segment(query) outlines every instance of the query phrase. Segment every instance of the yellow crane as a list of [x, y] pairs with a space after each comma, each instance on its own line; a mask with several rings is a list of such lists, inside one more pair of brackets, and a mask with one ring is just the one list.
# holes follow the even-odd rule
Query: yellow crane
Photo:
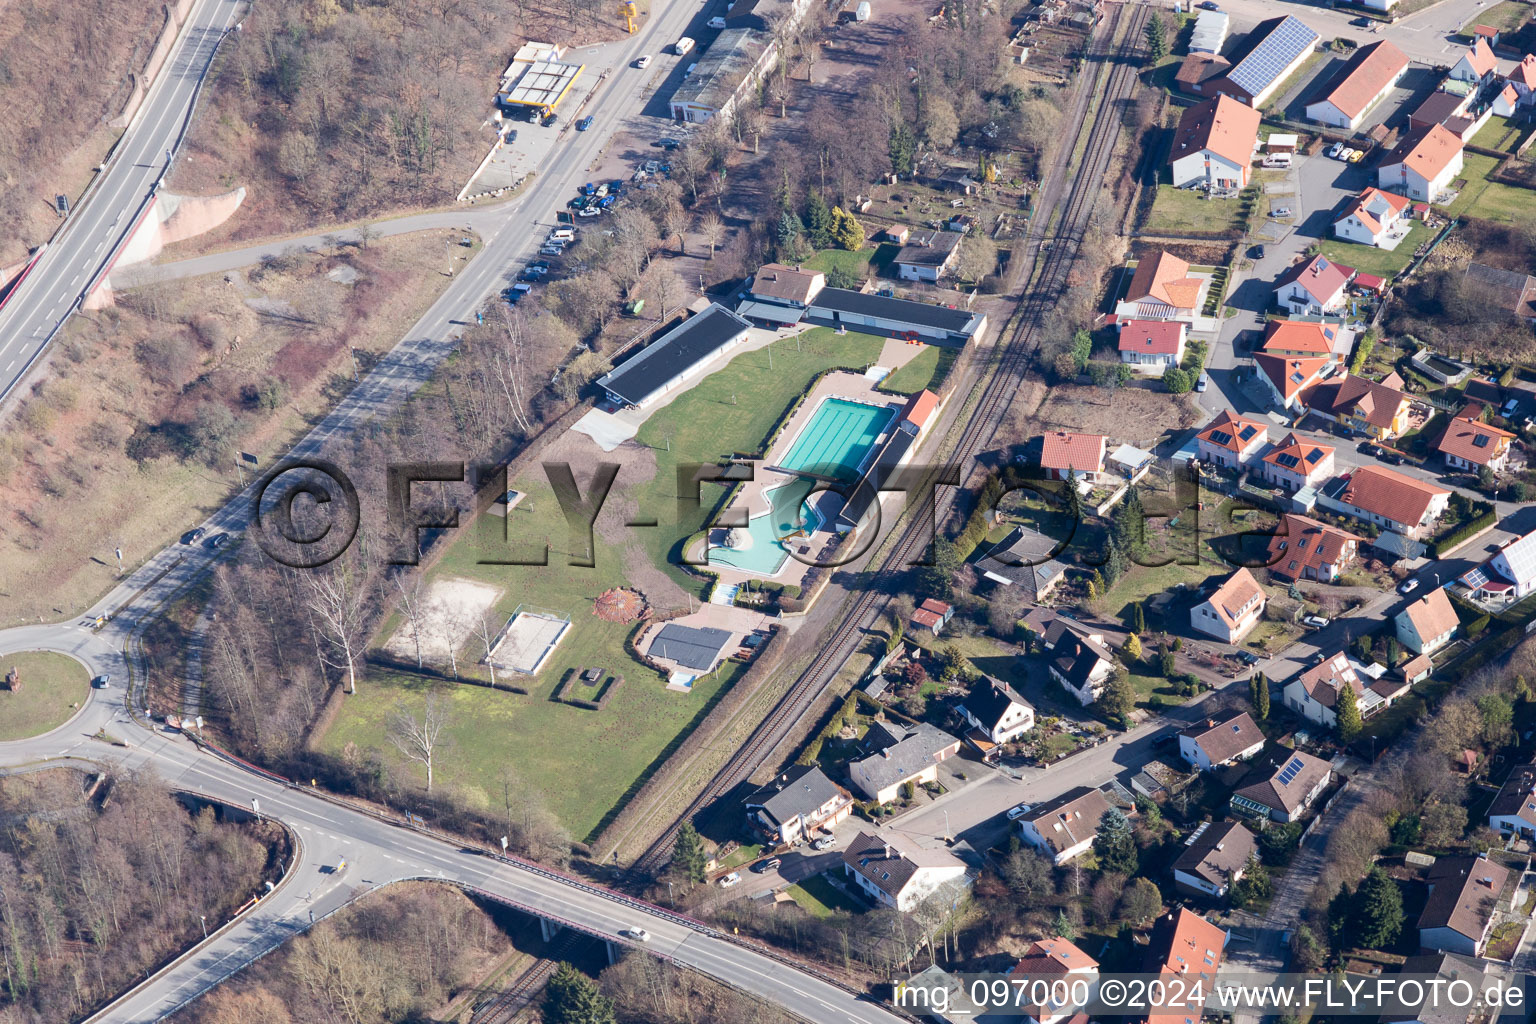
[[635, 0], [622, 0], [619, 6], [619, 14], [625, 20], [627, 32], [632, 35], [637, 31], [638, 6]]

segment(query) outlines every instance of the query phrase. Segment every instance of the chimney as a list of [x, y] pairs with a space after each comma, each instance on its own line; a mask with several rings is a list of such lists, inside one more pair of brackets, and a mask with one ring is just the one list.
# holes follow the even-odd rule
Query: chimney
[[892, 856], [892, 851], [891, 847], [887, 841], [884, 845], [884, 855], [886, 859], [890, 859]]

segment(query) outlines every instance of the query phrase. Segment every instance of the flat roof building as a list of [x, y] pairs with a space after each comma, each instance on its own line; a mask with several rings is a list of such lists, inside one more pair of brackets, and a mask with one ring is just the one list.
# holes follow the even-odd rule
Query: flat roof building
[[751, 325], [746, 319], [716, 303], [668, 331], [597, 381], [612, 400], [623, 405], [645, 408], [680, 385], [697, 366], [735, 347], [745, 340]]
[[[525, 112], [536, 111], [545, 114], [552, 112], [570, 91], [584, 70], [584, 65], [567, 63], [551, 59], [526, 62], [514, 61], [507, 71], [512, 77], [505, 80], [498, 98], [502, 106]], [[523, 68], [520, 74], [515, 73], [518, 67]]]
[[767, 33], [754, 27], [725, 28], [708, 47], [695, 66], [673, 93], [670, 102], [671, 117], [678, 120], [693, 123], [705, 123], [715, 116], [728, 116], [742, 89], [755, 78], [760, 70], [770, 64], [778, 47]]

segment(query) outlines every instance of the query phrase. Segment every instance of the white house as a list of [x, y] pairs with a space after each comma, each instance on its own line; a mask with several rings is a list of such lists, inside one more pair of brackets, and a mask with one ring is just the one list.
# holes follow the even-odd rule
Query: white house
[[1504, 835], [1519, 835], [1528, 839], [1536, 837], [1536, 763], [1515, 768], [1488, 808], [1488, 826]]
[[1292, 432], [1261, 457], [1258, 468], [1263, 479], [1294, 493], [1334, 476], [1334, 448], [1302, 437]]
[[959, 233], [938, 229], [913, 233], [909, 240], [897, 253], [893, 261], [901, 280], [936, 282], [950, 272], [958, 256], [960, 243], [964, 236]]
[[1237, 821], [1226, 821], [1217, 823], [1206, 822], [1199, 825], [1185, 842], [1185, 848], [1173, 863], [1173, 875], [1176, 887], [1187, 893], [1217, 899], [1225, 899], [1232, 884], [1242, 879], [1252, 857], [1258, 852], [1256, 842], [1251, 832]]
[[1179, 188], [1194, 187], [1240, 189], [1248, 184], [1261, 116], [1257, 110], [1227, 96], [1218, 96], [1186, 109], [1181, 117], [1169, 156], [1173, 184]]
[[1047, 633], [1046, 642], [1052, 655], [1048, 665], [1049, 675], [1085, 707], [1097, 700], [1106, 686], [1114, 666], [1112, 651], [1103, 643], [1103, 634], [1089, 632], [1064, 617], [1059, 617]]
[[1507, 84], [1513, 88], [1516, 95], [1515, 104], [1517, 108], [1531, 105], [1536, 102], [1536, 55], [1527, 53], [1507, 77]]
[[1320, 254], [1291, 266], [1276, 279], [1276, 305], [1295, 315], [1320, 315], [1337, 312], [1344, 306], [1347, 286], [1354, 275], [1353, 269], [1329, 260]]
[[1247, 465], [1254, 460], [1268, 443], [1267, 429], [1262, 422], [1236, 414], [1229, 409], [1225, 409], [1196, 435], [1196, 457], [1203, 463], [1234, 470]]
[[1383, 40], [1359, 48], [1330, 82], [1322, 95], [1305, 107], [1306, 118], [1332, 127], [1353, 131], [1359, 128], [1367, 113], [1391, 92], [1406, 72], [1409, 62], [1407, 55], [1390, 41]]
[[1498, 69], [1497, 59], [1488, 42], [1482, 38], [1477, 38], [1472, 46], [1467, 49], [1452, 67], [1448, 75], [1450, 79], [1480, 86], [1490, 81], [1497, 75]]
[[1323, 507], [1384, 528], [1416, 540], [1445, 513], [1451, 492], [1447, 489], [1380, 466], [1368, 465], [1354, 470], [1350, 475], [1329, 484], [1318, 500]]
[[1251, 758], [1261, 752], [1265, 741], [1264, 736], [1248, 712], [1236, 711], [1217, 718], [1208, 719], [1186, 728], [1178, 734], [1181, 758], [1199, 770], [1208, 770]]
[[747, 798], [745, 804], [748, 824], [771, 843], [793, 845], [806, 841], [815, 829], [830, 829], [850, 815], [853, 802], [851, 794], [824, 774], [818, 766], [797, 766], [788, 769]]
[[1420, 948], [1478, 957], [1484, 954], [1495, 918], [1499, 899], [1509, 879], [1509, 869], [1483, 855], [1455, 855], [1439, 857], [1426, 874], [1430, 891], [1417, 924]]
[[1210, 280], [1190, 274], [1190, 264], [1166, 251], [1160, 251], [1155, 255], [1141, 259], [1132, 275], [1124, 295], [1117, 304], [1115, 311], [1118, 319], [1163, 320], [1180, 320], [1191, 324], [1200, 311]]
[[1089, 850], [1097, 834], [1100, 821], [1111, 805], [1100, 789], [1079, 786], [1051, 800], [1033, 807], [1018, 820], [1022, 838], [1038, 849], [1059, 866]]
[[1411, 201], [1406, 197], [1382, 191], [1376, 188], [1367, 188], [1347, 204], [1341, 214], [1332, 224], [1335, 236], [1349, 242], [1394, 250], [1411, 228]]
[[1263, 817], [1282, 823], [1294, 821], [1301, 817], [1326, 787], [1332, 776], [1331, 763], [1299, 750], [1283, 751], [1277, 760], [1258, 767], [1250, 774], [1248, 781], [1233, 793], [1229, 804], [1233, 812], [1244, 816]]
[[1168, 366], [1178, 366], [1184, 358], [1187, 326], [1185, 321], [1128, 319], [1120, 323], [1118, 337], [1118, 349], [1121, 361], [1140, 373], [1162, 375]]
[[961, 740], [923, 721], [908, 728], [878, 722], [866, 732], [864, 743], [877, 749], [849, 765], [850, 782], [867, 798], [884, 804], [895, 800], [904, 784], [921, 785], [936, 781], [938, 764], [958, 752]]
[[1536, 591], [1536, 530], [1507, 543], [1491, 558], [1462, 577], [1458, 582], [1467, 587], [1471, 598], [1478, 601], [1502, 604], [1511, 604]]
[[1236, 644], [1259, 623], [1268, 601], [1265, 593], [1246, 567], [1237, 570], [1224, 580], [1209, 597], [1191, 609], [1191, 628], [1228, 644]]
[[1402, 690], [1401, 684], [1384, 683], [1379, 686], [1361, 671], [1361, 667], [1344, 653], [1340, 652], [1301, 672], [1287, 683], [1283, 691], [1283, 703], [1308, 721], [1331, 729], [1337, 726], [1337, 703], [1340, 692], [1347, 686], [1355, 695], [1362, 718], [1369, 717], [1390, 705], [1393, 695]]
[[[1014, 1007], [1021, 1019], [1029, 1024], [1061, 1024], [1077, 1015], [1096, 996], [1099, 964], [1071, 941], [1060, 935], [1032, 942], [1018, 962], [1005, 973], [1018, 979], [1023, 988], [1018, 989], [1021, 998]], [[1033, 986], [1030, 981], [1048, 976], [1053, 980], [1049, 986]], [[1036, 990], [1043, 999], [1035, 1001]]]
[[1408, 133], [1393, 151], [1387, 155], [1377, 169], [1377, 185], [1384, 190], [1405, 195], [1412, 199], [1425, 202], [1436, 202], [1463, 167], [1463, 143], [1461, 138], [1442, 125], [1433, 125], [1427, 129]]
[[1417, 654], [1431, 654], [1448, 644], [1454, 637], [1459, 627], [1459, 619], [1444, 589], [1437, 586], [1423, 597], [1411, 603], [1395, 617], [1396, 636], [1405, 648]]
[[986, 740], [995, 746], [1011, 742], [1035, 727], [1035, 714], [1033, 706], [1004, 681], [989, 677], [974, 685], [956, 711]]
[[870, 899], [901, 912], [909, 912], [930, 896], [949, 888], [957, 899], [968, 881], [966, 865], [947, 850], [923, 848], [899, 831], [887, 830], [879, 834], [861, 832], [841, 855], [845, 877]]

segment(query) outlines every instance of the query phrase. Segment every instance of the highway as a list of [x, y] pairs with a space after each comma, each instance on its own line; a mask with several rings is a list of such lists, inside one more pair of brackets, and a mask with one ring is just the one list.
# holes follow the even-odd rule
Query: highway
[[86, 201], [71, 214], [59, 236], [40, 253], [0, 310], [0, 401], [9, 395], [20, 383], [81, 299], [91, 290], [129, 234], [169, 164], [167, 153], [177, 147], [200, 83], [221, 39], [237, 22], [245, 5], [237, 0], [196, 0], [181, 34]]

